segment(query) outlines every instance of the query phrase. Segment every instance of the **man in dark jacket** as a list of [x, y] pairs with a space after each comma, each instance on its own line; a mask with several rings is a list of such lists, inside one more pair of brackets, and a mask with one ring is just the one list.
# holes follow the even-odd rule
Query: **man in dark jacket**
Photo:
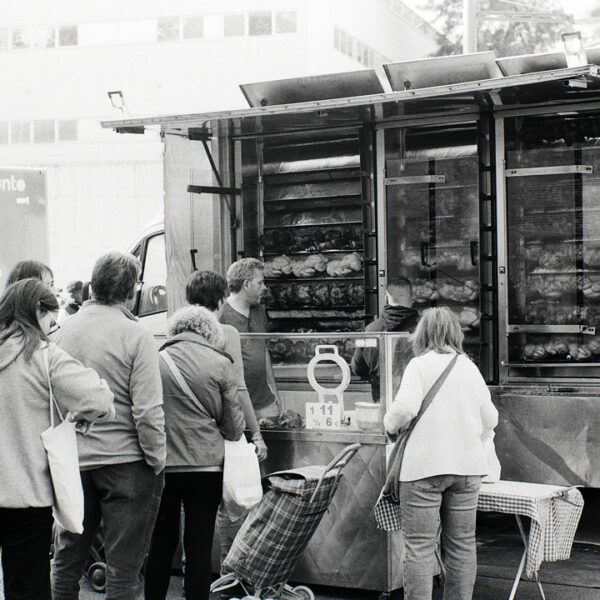
[[[395, 332], [412, 331], [416, 325], [419, 315], [417, 311], [412, 308], [412, 287], [410, 281], [401, 277], [389, 281], [386, 287], [385, 298], [386, 303], [380, 317], [366, 326], [365, 332]], [[378, 402], [380, 398], [379, 347], [358, 347], [355, 351], [351, 363], [352, 372], [364, 379], [370, 378], [371, 382], [373, 402]]]

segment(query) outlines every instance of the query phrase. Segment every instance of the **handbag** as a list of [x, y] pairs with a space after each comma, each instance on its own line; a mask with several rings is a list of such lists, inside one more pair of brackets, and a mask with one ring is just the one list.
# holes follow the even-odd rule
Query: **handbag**
[[[224, 440], [224, 456], [222, 501], [223, 507], [232, 518], [240, 516], [246, 511], [254, 507], [261, 501], [263, 493], [259, 463], [254, 444], [248, 443], [243, 433], [239, 440], [234, 441]], [[158, 352], [169, 368], [179, 386], [186, 395], [198, 405], [203, 414], [213, 421], [217, 422], [202, 402], [194, 393], [184, 378], [176, 364], [166, 350]]]
[[456, 354], [428, 391], [422, 402], [418, 413], [406, 429], [399, 433], [388, 462], [388, 470], [385, 482], [374, 507], [374, 514], [376, 522], [378, 528], [388, 532], [400, 530], [401, 526], [401, 519], [399, 499], [399, 479], [402, 462], [407, 441], [414, 428], [437, 394], [456, 362], [459, 354]]
[[[73, 533], [79, 534], [83, 533], [84, 506], [84, 497], [79, 467], [79, 462], [76, 432], [76, 423], [63, 417], [54, 396], [50, 379], [48, 353], [48, 346], [42, 350], [49, 392], [50, 427], [41, 433], [41, 437], [47, 456], [54, 494], [53, 511], [54, 518], [61, 527]], [[54, 409], [55, 407], [61, 422], [55, 426]]]

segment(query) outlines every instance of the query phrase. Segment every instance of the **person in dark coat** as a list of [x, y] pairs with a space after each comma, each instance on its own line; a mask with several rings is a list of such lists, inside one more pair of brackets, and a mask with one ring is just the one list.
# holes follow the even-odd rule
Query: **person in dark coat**
[[[386, 287], [385, 298], [386, 303], [383, 309], [381, 316], [366, 326], [365, 332], [400, 332], [413, 331], [418, 320], [419, 314], [412, 306], [412, 285], [408, 279], [401, 277], [389, 281]], [[373, 401], [378, 402], [380, 398], [379, 350], [377, 346], [370, 348], [356, 348], [351, 363], [352, 372], [364, 379], [370, 379], [371, 383]], [[398, 366], [394, 360], [394, 369]]]

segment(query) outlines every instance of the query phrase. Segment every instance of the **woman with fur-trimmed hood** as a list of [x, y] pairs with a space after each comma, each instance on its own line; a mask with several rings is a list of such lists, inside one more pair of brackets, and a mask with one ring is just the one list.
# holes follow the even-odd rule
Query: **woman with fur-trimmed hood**
[[[222, 474], [224, 455], [224, 439], [237, 440], [243, 434], [244, 417], [236, 397], [238, 385], [231, 357], [223, 351], [225, 340], [220, 324], [212, 312], [200, 306], [187, 306], [177, 311], [168, 321], [169, 339], [162, 347], [160, 366], [162, 380], [167, 444], [167, 454], [164, 489], [146, 567], [145, 600], [165, 599], [169, 584], [172, 558], [179, 538], [180, 508], [182, 501], [185, 513], [184, 545], [186, 564], [184, 585], [187, 599], [208, 599], [211, 576], [211, 551], [215, 519], [222, 493]], [[191, 398], [178, 383], [167, 361], [169, 356], [196, 398]]]

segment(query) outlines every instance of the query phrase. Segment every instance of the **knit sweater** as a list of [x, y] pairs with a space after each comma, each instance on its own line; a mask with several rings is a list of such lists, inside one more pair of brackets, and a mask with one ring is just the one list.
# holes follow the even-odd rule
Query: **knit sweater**
[[[493, 430], [498, 422], [498, 413], [491, 400], [490, 393], [477, 367], [464, 355], [460, 355], [453, 368], [432, 402], [415, 427], [407, 442], [399, 481], [412, 481], [436, 475], [448, 474], [463, 475], [485, 475], [488, 471], [486, 450], [483, 443], [493, 435]], [[389, 433], [395, 433], [410, 422], [417, 414], [427, 392], [455, 354], [451, 353], [444, 354], [430, 351], [423, 355], [412, 359], [406, 367], [399, 390], [391, 408], [384, 418], [384, 426]]]
[[113, 422], [97, 424], [79, 441], [80, 465], [83, 470], [109, 465], [144, 460], [157, 474], [164, 468], [166, 456], [166, 439], [162, 401], [162, 389], [156, 343], [150, 333], [140, 326], [136, 319], [123, 305], [104, 305], [88, 300], [76, 314], [66, 319], [56, 335], [56, 343], [85, 365], [94, 369], [108, 384], [113, 393], [117, 416]]
[[[0, 508], [46, 507], [52, 504], [53, 494], [46, 453], [39, 435], [50, 426], [49, 389], [42, 351], [45, 342], [34, 353], [29, 361], [24, 358], [22, 340], [16, 336], [10, 336], [0, 346]], [[87, 368], [51, 342], [48, 346], [49, 373], [54, 395], [64, 417], [69, 410], [76, 420], [94, 421], [112, 419], [115, 414], [112, 394], [106, 385], [92, 369]]]

